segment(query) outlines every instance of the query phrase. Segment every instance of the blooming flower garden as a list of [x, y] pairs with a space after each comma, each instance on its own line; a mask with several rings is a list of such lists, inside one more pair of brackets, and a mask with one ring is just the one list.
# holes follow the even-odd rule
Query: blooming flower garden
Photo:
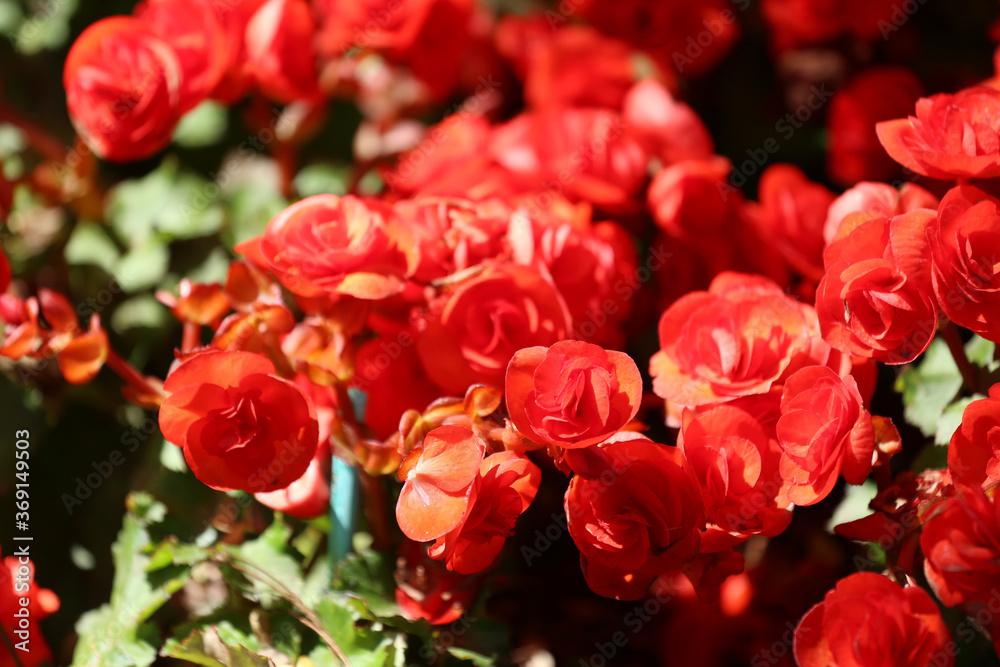
[[1000, 664], [1000, 72], [1000, 4], [896, 0], [111, 0], [0, 1], [0, 26], [9, 38], [0, 62], [0, 406], [4, 463], [0, 470], [0, 667], [202, 665], [213, 667], [402, 667], [406, 665], [933, 667]]

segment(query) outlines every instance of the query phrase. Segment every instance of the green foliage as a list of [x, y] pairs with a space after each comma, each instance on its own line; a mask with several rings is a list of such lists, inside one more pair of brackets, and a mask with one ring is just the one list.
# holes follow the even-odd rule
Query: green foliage
[[935, 436], [935, 445], [948, 445], [952, 436], [961, 424], [963, 412], [968, 405], [973, 401], [985, 398], [982, 394], [975, 394], [971, 396], [959, 399], [951, 404], [945, 409], [940, 418]]
[[192, 148], [211, 146], [219, 142], [224, 137], [228, 123], [228, 109], [220, 103], [209, 100], [203, 102], [184, 116], [174, 131], [173, 141], [182, 146]]
[[109, 236], [105, 228], [94, 222], [82, 222], [76, 225], [68, 241], [64, 251], [64, 257], [69, 264], [75, 265], [88, 264], [100, 267], [108, 274], [114, 275], [121, 256], [121, 252], [115, 243]]
[[936, 433], [939, 420], [947, 405], [951, 402], [962, 387], [962, 378], [946, 344], [939, 338], [934, 339], [918, 364], [909, 365], [900, 373], [895, 386], [897, 392], [902, 394], [904, 405], [904, 415], [907, 421], [917, 427], [928, 437]]
[[[250, 586], [245, 594], [266, 608], [274, 607], [278, 600], [301, 595], [304, 587], [303, 573], [289, 546], [292, 531], [279, 516], [257, 539], [248, 541], [240, 545], [227, 547], [226, 552], [238, 566], [242, 574], [249, 582]], [[242, 583], [239, 578], [233, 578], [234, 583]]]
[[150, 581], [147, 572], [151, 559], [147, 553], [151, 545], [149, 527], [163, 520], [167, 508], [144, 493], [134, 493], [129, 498], [129, 508], [117, 540], [112, 548], [115, 573], [110, 602], [82, 616], [75, 627], [79, 636], [72, 664], [76, 667], [145, 667], [155, 660], [159, 637], [156, 627], [147, 621], [190, 577], [190, 568], [175, 570], [155, 584]]
[[141, 245], [133, 248], [126, 253], [117, 264], [114, 272], [117, 282], [125, 292], [132, 293], [142, 290], [149, 289], [157, 285], [165, 275], [167, 271], [170, 257], [168, 248], [156, 239], [150, 237]]
[[[364, 552], [350, 554], [334, 568], [333, 587], [357, 601], [359, 608], [372, 618], [387, 619], [401, 616], [401, 611], [395, 601], [394, 594], [395, 586], [393, 576], [393, 562], [376, 551], [370, 550]], [[429, 627], [423, 624], [428, 629], [421, 629], [423, 634], [427, 634]]]
[[[934, 439], [937, 444], [946, 444], [961, 421], [961, 412], [974, 397], [956, 398], [963, 386], [962, 377], [946, 343], [940, 338], [936, 338], [918, 363], [906, 366], [900, 373], [895, 386], [896, 391], [902, 393], [905, 420], [919, 428], [923, 434]], [[965, 346], [967, 359], [978, 368], [979, 377], [983, 386], [990, 386], [994, 380], [1000, 364], [994, 360], [995, 344], [978, 336], [974, 336]]]
[[216, 233], [221, 227], [225, 217], [223, 209], [218, 201], [219, 187], [195, 174], [181, 170], [176, 160], [166, 159], [159, 167], [142, 178], [122, 182], [109, 193], [107, 217], [118, 236], [133, 248], [146, 246], [159, 235], [160, 245], [165, 241], [200, 237]]
[[191, 280], [198, 283], [224, 283], [232, 257], [231, 254], [221, 248], [216, 248], [193, 270], [185, 272], [186, 276]]
[[[60, 0], [56, 2], [39, 3], [37, 10], [21, 17], [10, 37], [19, 53], [26, 55], [32, 55], [44, 50], [55, 50], [66, 44], [70, 33], [70, 20], [77, 8], [78, 0]], [[4, 17], [5, 25], [13, 25], [15, 13], [9, 8], [2, 8], [0, 12]]]
[[194, 630], [185, 640], [168, 639], [161, 652], [163, 656], [176, 658], [207, 667], [274, 667], [274, 662], [266, 657], [251, 651], [242, 645], [228, 642], [221, 637], [218, 628], [210, 627], [206, 630]]
[[871, 514], [869, 504], [876, 495], [878, 490], [874, 479], [869, 478], [861, 485], [846, 485], [844, 497], [827, 523], [826, 530], [832, 533], [835, 526], [860, 519]]
[[336, 166], [322, 163], [317, 163], [302, 168], [296, 176], [293, 184], [296, 190], [302, 197], [306, 197], [321, 194], [346, 195], [350, 173], [349, 167]]
[[[328, 595], [317, 604], [316, 613], [322, 624], [323, 628], [337, 644], [353, 667], [380, 667], [391, 664], [401, 642], [405, 645], [405, 635], [378, 623], [368, 623], [355, 607], [343, 604], [343, 600]], [[325, 653], [318, 650], [319, 655]]]
[[142, 294], [129, 299], [118, 305], [112, 315], [111, 326], [117, 333], [123, 333], [129, 330], [142, 328], [153, 329], [159, 329], [168, 325], [171, 321], [168, 310], [150, 294]]
[[236, 186], [228, 195], [229, 226], [224, 240], [231, 246], [259, 235], [263, 232], [269, 220], [289, 204], [272, 184], [249, 181]]

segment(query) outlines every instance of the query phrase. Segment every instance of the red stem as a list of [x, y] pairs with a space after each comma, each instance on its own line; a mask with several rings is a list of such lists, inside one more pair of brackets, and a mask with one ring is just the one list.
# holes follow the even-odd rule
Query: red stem
[[181, 349], [186, 352], [198, 347], [200, 340], [200, 324], [193, 322], [185, 322], [183, 326], [182, 343]]
[[292, 199], [294, 195], [294, 178], [296, 173], [297, 153], [296, 149], [292, 145], [276, 141], [272, 153], [278, 166], [281, 180], [281, 187], [283, 196], [287, 199]]
[[119, 355], [113, 349], [109, 349], [106, 361], [106, 365], [117, 374], [129, 385], [138, 391], [144, 394], [159, 395], [165, 395], [161, 388], [155, 386], [133, 366]]
[[939, 332], [946, 343], [957, 365], [966, 387], [970, 393], [982, 393], [979, 383], [977, 369], [969, 361], [959, 333], [954, 323], [947, 321], [939, 327]]
[[38, 153], [55, 162], [64, 162], [67, 157], [67, 150], [60, 142], [51, 136], [42, 128], [7, 106], [0, 104], [0, 121], [15, 126], [23, 132], [28, 142]]
[[882, 459], [882, 454], [879, 454], [879, 460], [874, 467], [873, 471], [878, 491], [881, 492], [888, 488], [892, 485], [892, 476], [890, 466], [890, 461], [888, 457]]
[[372, 546], [376, 551], [383, 551], [389, 548], [392, 543], [386, 517], [386, 505], [382, 487], [381, 478], [370, 475], [360, 466], [358, 472], [360, 484], [362, 490], [363, 506], [369, 525], [369, 529], [373, 539]]

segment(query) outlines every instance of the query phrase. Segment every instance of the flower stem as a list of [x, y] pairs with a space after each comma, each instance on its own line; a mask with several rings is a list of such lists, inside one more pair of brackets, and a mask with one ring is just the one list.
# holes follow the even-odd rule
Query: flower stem
[[201, 328], [199, 324], [195, 322], [184, 322], [183, 328], [182, 343], [181, 349], [186, 352], [195, 348], [199, 345], [200, 341]]
[[272, 149], [272, 154], [279, 169], [280, 179], [282, 194], [286, 199], [290, 199], [294, 198], [295, 191], [294, 184], [294, 179], [297, 172], [297, 149], [291, 144], [276, 141]]
[[391, 544], [391, 539], [386, 518], [386, 505], [380, 477], [369, 475], [364, 469], [358, 466], [358, 475], [362, 491], [363, 507], [368, 520], [370, 533], [373, 539], [372, 546], [376, 551], [385, 551]]
[[161, 388], [154, 385], [133, 366], [119, 355], [113, 349], [109, 349], [106, 364], [109, 368], [117, 374], [130, 386], [142, 394], [158, 395], [165, 396], [165, 394]]
[[947, 345], [955, 361], [966, 387], [970, 393], [982, 393], [978, 378], [977, 368], [969, 361], [963, 344], [957, 328], [953, 322], [947, 321], [939, 327], [940, 334]]
[[55, 162], [64, 162], [67, 157], [67, 150], [61, 143], [46, 132], [42, 128], [7, 106], [0, 104], [0, 123], [6, 123], [18, 128], [25, 136], [29, 145], [37, 152], [46, 158]]

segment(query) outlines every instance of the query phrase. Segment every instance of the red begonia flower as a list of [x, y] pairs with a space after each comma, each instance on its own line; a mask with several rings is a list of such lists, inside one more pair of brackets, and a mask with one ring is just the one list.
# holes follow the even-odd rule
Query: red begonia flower
[[405, 230], [393, 211], [385, 204], [372, 200], [363, 200], [353, 196], [315, 195], [291, 205], [271, 220], [262, 236], [237, 246], [237, 252], [254, 254], [258, 252], [281, 283], [292, 292], [307, 298], [327, 294], [344, 294], [365, 299], [379, 299], [400, 292], [415, 266], [415, 257], [409, 254], [410, 244], [403, 236]]
[[133, 10], [133, 15], [142, 22], [148, 30], [168, 44], [175, 51], [181, 70], [181, 81], [178, 107], [182, 115], [204, 101], [218, 85], [228, 66], [235, 44], [231, 43], [221, 19], [220, 13], [212, 0], [144, 0]]
[[772, 427], [767, 429], [751, 414], [730, 403], [695, 413], [685, 411], [678, 446], [684, 454], [686, 465], [698, 483], [706, 513], [707, 526], [701, 537], [701, 551], [705, 553], [722, 551], [745, 541], [756, 534], [772, 537], [784, 531], [791, 521], [792, 511], [788, 488], [779, 471], [782, 454]]
[[683, 469], [681, 450], [653, 442], [637, 434], [623, 434], [612, 442], [598, 447], [607, 458], [608, 466], [595, 476], [575, 474], [565, 495], [565, 506], [569, 531], [581, 554], [581, 566], [589, 587], [598, 594], [617, 599], [637, 599], [643, 596], [657, 576], [680, 567], [699, 552], [699, 530], [704, 519], [700, 494], [691, 476]]
[[411, 453], [400, 469], [400, 479], [405, 481], [396, 506], [396, 519], [404, 535], [413, 540], [422, 542], [436, 539], [449, 532], [461, 523], [470, 504], [470, 498], [485, 452], [485, 443], [468, 428], [455, 425], [445, 425], [432, 430], [425, 436], [422, 447]]
[[961, 424], [952, 436], [948, 449], [948, 468], [955, 482], [963, 485], [988, 487], [1000, 481], [1000, 384], [996, 384], [989, 390], [989, 397], [971, 402], [964, 410]]
[[252, 493], [267, 492], [287, 487], [305, 473], [315, 453], [318, 437], [318, 426], [314, 408], [297, 385], [276, 376], [274, 364], [262, 355], [247, 352], [210, 350], [196, 355], [183, 362], [164, 382], [164, 391], [169, 394], [160, 407], [159, 422], [162, 433], [168, 441], [183, 448], [186, 461], [197, 478], [210, 487], [221, 490], [242, 490]]
[[876, 126], [879, 139], [891, 157], [905, 167], [921, 175], [942, 180], [977, 178], [997, 178], [1000, 173], [1000, 90], [983, 86], [963, 90], [955, 94], [939, 94], [919, 99], [916, 104], [916, 116], [882, 122]]
[[945, 649], [952, 639], [935, 602], [925, 590], [915, 585], [900, 586], [881, 574], [862, 572], [847, 576], [801, 619], [794, 636], [794, 655], [799, 667], [873, 667], [887, 665], [898, 667], [923, 667], [930, 665], [949, 667], [954, 664], [954, 653], [949, 654]]
[[317, 58], [315, 42], [317, 27], [310, 4], [304, 0], [269, 0], [253, 14], [247, 25], [245, 35], [246, 53], [258, 87], [265, 96], [277, 102], [288, 104], [298, 101], [313, 101], [321, 96], [318, 81]]
[[991, 500], [979, 487], [965, 487], [955, 496], [944, 500], [930, 510], [924, 522], [920, 543], [924, 556], [924, 573], [934, 592], [944, 605], [953, 606], [965, 603], [990, 601], [1000, 586], [1000, 505], [995, 494]]
[[850, 484], [861, 484], [872, 470], [875, 436], [871, 416], [864, 408], [861, 397], [853, 377], [842, 378], [827, 367], [814, 366], [800, 370], [788, 378], [784, 386], [781, 402], [781, 416], [777, 423], [777, 435], [784, 453], [781, 463], [781, 474], [790, 486], [789, 497], [796, 505], [809, 505], [817, 503], [829, 494], [841, 473]]
[[845, 354], [870, 358], [883, 363], [896, 365], [912, 361], [928, 347], [937, 327], [937, 305], [931, 285], [930, 249], [926, 232], [936, 216], [932, 210], [920, 209], [890, 218], [858, 213], [841, 222], [839, 237], [828, 246], [824, 254], [826, 273], [816, 292], [816, 310], [825, 340]]
[[472, 574], [489, 567], [500, 552], [507, 537], [512, 535], [515, 522], [533, 501], [541, 479], [541, 470], [525, 456], [511, 451], [505, 451], [488, 456], [483, 460], [470, 497], [470, 504], [458, 525], [437, 540], [428, 553], [432, 558], [445, 560], [449, 569], [465, 574]]
[[975, 187], [961, 186], [949, 191], [941, 201], [937, 217], [931, 224], [928, 231], [933, 262], [932, 282], [938, 304], [950, 320], [992, 341], [1000, 341], [1000, 201]]
[[[54, 664], [51, 650], [44, 638], [40, 621], [59, 610], [60, 600], [53, 591], [41, 588], [35, 579], [36, 569], [34, 563], [26, 557], [14, 555], [0, 560], [0, 630], [11, 644], [21, 646], [10, 650], [6, 642], [0, 657], [0, 667], [38, 667]], [[17, 663], [11, 655], [11, 650], [17, 651]], [[27, 577], [24, 573], [22, 568], [27, 568]]]
[[183, 85], [183, 72], [180, 60], [172, 47], [156, 35], [141, 21], [133, 17], [117, 16], [104, 19], [88, 26], [71, 47], [65, 62], [64, 80], [70, 117], [81, 138], [101, 157], [112, 162], [129, 162], [150, 156], [168, 145], [181, 112], [181, 93]]
[[638, 412], [642, 396], [642, 380], [634, 361], [625, 353], [605, 350], [595, 345], [579, 341], [561, 341], [548, 348], [535, 347], [519, 350], [510, 361], [506, 374], [505, 395], [511, 419], [521, 435], [535, 442], [569, 448], [581, 448], [600, 443], [624, 427]]
[[538, 345], [546, 346], [566, 338], [572, 325], [564, 302], [555, 287], [533, 268], [514, 265], [496, 265], [488, 268], [433, 305], [426, 327], [417, 342], [417, 349], [428, 376], [443, 389], [452, 395], [463, 395], [471, 384], [501, 386], [509, 362], [518, 350]]
[[693, 292], [679, 299], [662, 315], [659, 326], [660, 351], [653, 355], [650, 364], [654, 393], [668, 401], [670, 424], [679, 425], [681, 408], [731, 400], [752, 394], [762, 394], [800, 368], [809, 365], [827, 363], [830, 348], [819, 336], [819, 326], [813, 309], [787, 295], [778, 285], [763, 277], [724, 272], [715, 278], [707, 292]]

